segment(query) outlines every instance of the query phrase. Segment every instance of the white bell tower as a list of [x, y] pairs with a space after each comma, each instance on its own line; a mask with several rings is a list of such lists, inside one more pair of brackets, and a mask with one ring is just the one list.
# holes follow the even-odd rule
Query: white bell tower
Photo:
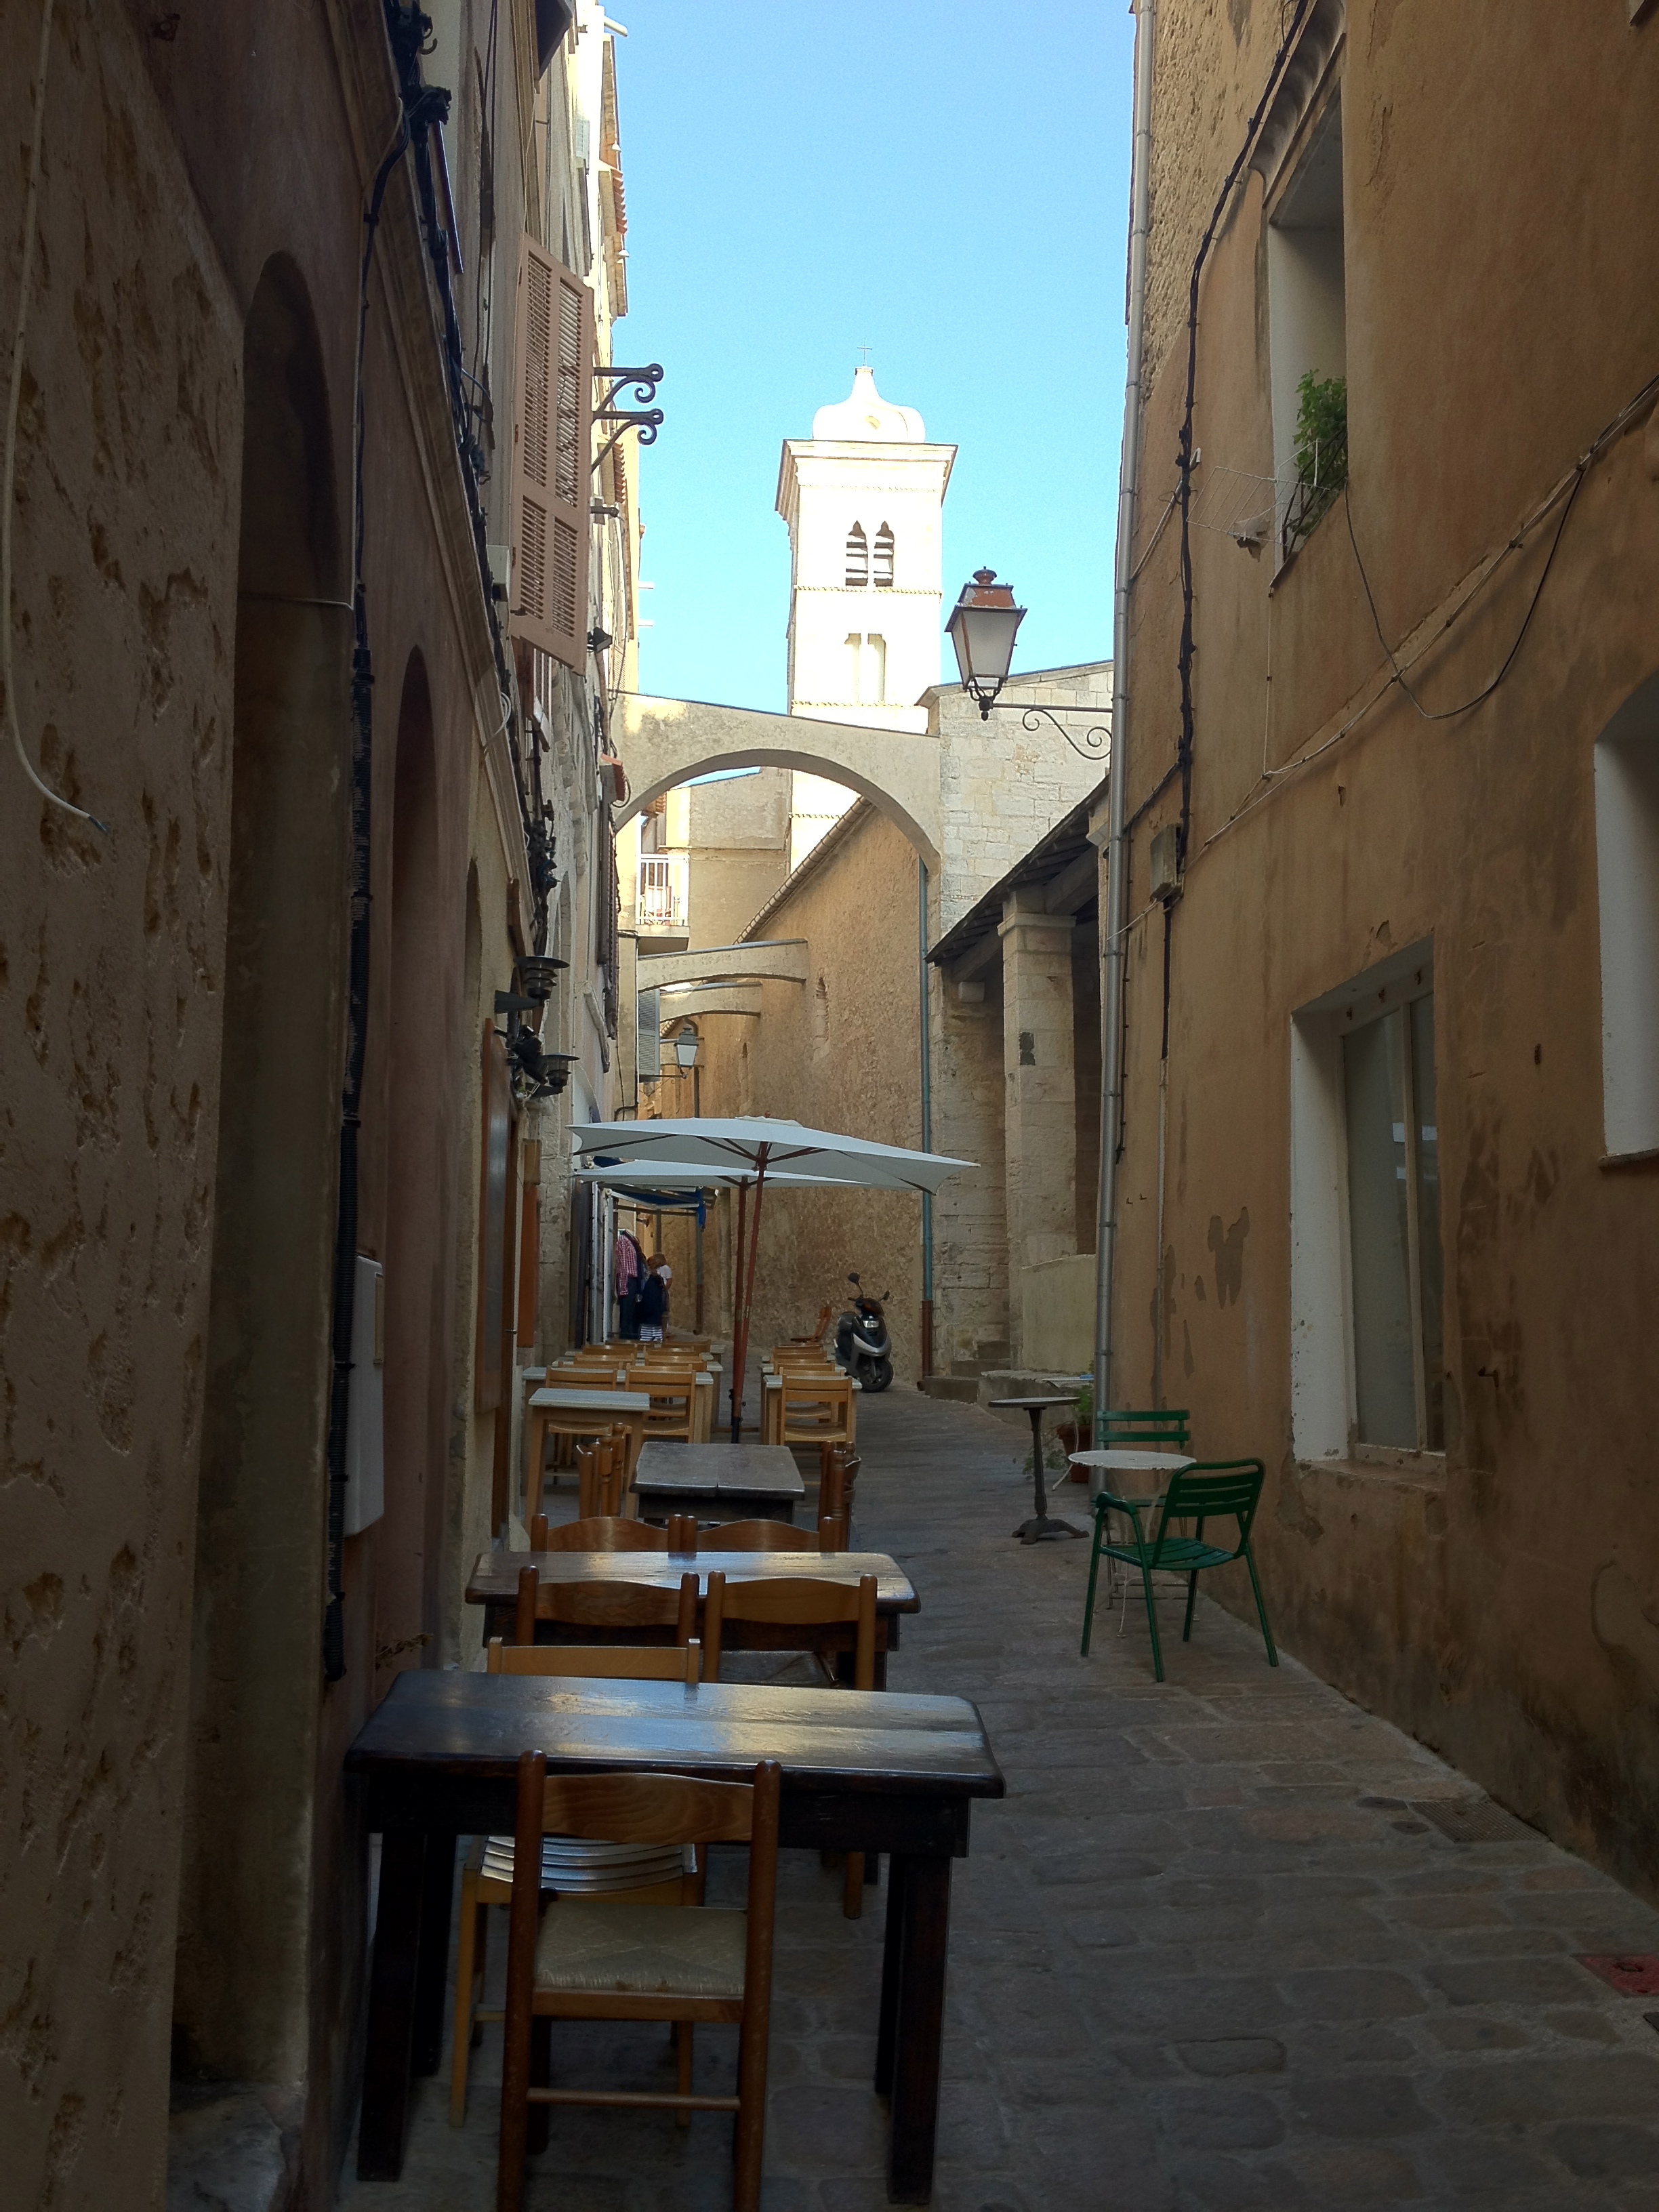
[[[788, 643], [788, 712], [802, 716], [921, 732], [928, 724], [921, 694], [939, 679], [942, 603], [941, 508], [957, 448], [928, 443], [920, 413], [882, 399], [869, 367], [860, 366], [848, 399], [817, 410], [811, 439], [784, 441], [776, 504], [790, 531], [792, 568]], [[792, 814], [791, 866], [799, 862], [851, 802], [849, 793], [823, 779], [797, 773]]]

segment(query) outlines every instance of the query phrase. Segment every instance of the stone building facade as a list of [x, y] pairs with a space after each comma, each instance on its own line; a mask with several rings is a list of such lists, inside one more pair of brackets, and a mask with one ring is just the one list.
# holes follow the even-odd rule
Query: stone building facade
[[[28, 308], [15, 457], [8, 710], [36, 785], [9, 743], [0, 769], [0, 1539], [8, 1651], [5, 1861], [0, 1876], [0, 2139], [20, 2203], [161, 2205], [172, 2093], [179, 2189], [230, 2138], [248, 2203], [331, 2203], [360, 2064], [368, 1848], [341, 1784], [343, 1752], [398, 1668], [456, 1659], [465, 1566], [497, 1524], [513, 1449], [522, 1228], [535, 1207], [532, 1142], [555, 1152], [558, 1123], [502, 1072], [495, 1002], [532, 953], [572, 961], [555, 1018], [585, 1110], [607, 1101], [605, 1002], [616, 994], [609, 811], [586, 652], [544, 665], [507, 594], [523, 356], [515, 288], [533, 247], [611, 316], [619, 178], [577, 152], [605, 147], [607, 35], [598, 8], [433, 6], [429, 22], [374, 0], [295, 7], [173, 11], [64, 0], [0, 12], [0, 125], [21, 186], [40, 131], [39, 204], [27, 246], [21, 191], [1, 195], [0, 317], [9, 337]], [[629, 663], [627, 511], [612, 481], [572, 629], [602, 617]], [[383, 1493], [344, 1449], [378, 1395], [384, 1416]], [[501, 1298], [480, 1329], [483, 1268]]]
[[[1623, 4], [1558, 12], [1328, 0], [1284, 9], [1159, 0], [1155, 13], [1143, 489], [1131, 617], [1125, 1123], [1115, 1305], [1115, 1400], [1188, 1406], [1200, 1455], [1261, 1455], [1270, 1474], [1255, 1546], [1284, 1644], [1352, 1695], [1416, 1733], [1528, 1819], [1650, 1891], [1659, 1886], [1659, 1532], [1649, 1472], [1659, 1137], [1655, 882], [1659, 688], [1651, 602], [1659, 562], [1659, 306], [1629, 275], [1656, 242], [1645, 126], [1659, 100], [1659, 20]], [[1346, 407], [1345, 455], [1296, 449], [1303, 377]], [[1198, 319], [1188, 416], [1188, 298], [1197, 283]]]

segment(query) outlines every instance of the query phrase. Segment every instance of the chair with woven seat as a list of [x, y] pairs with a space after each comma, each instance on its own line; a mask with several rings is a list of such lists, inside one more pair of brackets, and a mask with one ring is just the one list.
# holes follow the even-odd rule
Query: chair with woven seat
[[[462, 1874], [454, 1999], [449, 2119], [457, 2127], [465, 2122], [471, 2050], [481, 2040], [483, 2023], [501, 2021], [503, 2012], [482, 2007], [489, 1907], [510, 1905], [514, 1861], [513, 1837], [474, 1837]], [[704, 1870], [696, 1856], [665, 1847], [653, 1856], [608, 1841], [543, 1848], [543, 1886], [567, 1895], [573, 1890], [638, 1905], [692, 1905], [700, 1902]], [[680, 1649], [624, 1646], [507, 1646], [497, 1637], [487, 1647], [489, 1674], [629, 1680], [681, 1680], [694, 1688], [700, 1677], [701, 1647], [695, 1640]]]
[[542, 1583], [538, 1569], [527, 1565], [519, 1570], [513, 1642], [524, 1646], [534, 1644], [537, 1622], [545, 1620], [562, 1626], [610, 1632], [628, 1631], [631, 1640], [644, 1644], [672, 1642], [683, 1647], [696, 1636], [699, 1578], [694, 1571], [682, 1574], [678, 1590], [625, 1580], [587, 1580], [573, 1583]]
[[[1103, 1491], [1096, 1501], [1095, 1561], [1103, 1555], [1140, 1571], [1157, 1680], [1165, 1680], [1151, 1577], [1159, 1571], [1187, 1576], [1188, 1588], [1182, 1640], [1190, 1640], [1199, 1572], [1242, 1560], [1248, 1570], [1269, 1664], [1279, 1663], [1249, 1543], [1250, 1531], [1265, 1480], [1265, 1466], [1258, 1458], [1234, 1462], [1203, 1463], [1174, 1472], [1162, 1501], [1156, 1533], [1149, 1542], [1139, 1523], [1145, 1504]], [[1206, 1520], [1234, 1519], [1237, 1540], [1230, 1547], [1203, 1540]], [[1103, 1540], [1107, 1512], [1124, 1514], [1133, 1533], [1133, 1545]], [[1094, 1577], [1092, 1564], [1081, 1650], [1087, 1656], [1092, 1621]], [[1187, 1520], [1196, 1523], [1192, 1535], [1175, 1534], [1174, 1524]]]
[[[712, 1782], [658, 1773], [547, 1777], [543, 1754], [526, 1751], [520, 1759], [508, 1954], [497, 2212], [520, 2212], [532, 2106], [580, 2105], [732, 2112], [735, 2121], [733, 2212], [758, 2212], [762, 2175], [778, 1837], [780, 1769], [775, 1760], [757, 1764], [752, 1783]], [[542, 1838], [550, 1833], [651, 1846], [744, 1843], [750, 1847], [746, 1909], [696, 1906], [682, 1911], [576, 1898], [541, 1907], [537, 1861]], [[535, 2081], [534, 2026], [554, 2019], [673, 2021], [679, 2055], [678, 2088], [673, 2092], [568, 2090]], [[693, 2094], [690, 2032], [698, 2021], [738, 2024], [740, 2034], [736, 2095]]]
[[701, 1534], [700, 1541], [705, 1548], [720, 1552], [816, 1551], [821, 1548], [817, 1532], [772, 1520], [759, 1519], [716, 1524]]
[[[864, 1574], [856, 1584], [811, 1577], [775, 1577], [730, 1583], [722, 1571], [709, 1573], [702, 1620], [705, 1680], [719, 1680], [726, 1622], [856, 1626], [853, 1688], [861, 1692], [875, 1690], [877, 1577]], [[844, 1917], [854, 1920], [861, 1917], [866, 1855], [855, 1851], [848, 1855], [843, 1900]]]
[[696, 1552], [696, 1533], [695, 1519], [689, 1516], [672, 1516], [664, 1528], [618, 1516], [594, 1516], [561, 1524], [550, 1524], [546, 1516], [539, 1513], [532, 1518], [530, 1549], [534, 1553], [574, 1551], [601, 1552], [647, 1551]]

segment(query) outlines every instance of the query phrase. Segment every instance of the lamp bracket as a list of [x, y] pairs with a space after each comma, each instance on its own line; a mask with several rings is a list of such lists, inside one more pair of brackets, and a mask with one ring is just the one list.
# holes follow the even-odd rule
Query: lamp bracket
[[988, 720], [992, 708], [1021, 714], [1023, 728], [1034, 733], [1040, 729], [1042, 720], [1047, 720], [1080, 757], [1101, 761], [1109, 755], [1110, 738], [1109, 722], [1090, 727], [1079, 737], [1061, 723], [1054, 711], [1047, 706], [983, 698], [975, 693], [982, 720]]
[[[592, 463], [595, 474], [629, 427], [638, 428], [641, 446], [653, 443], [664, 419], [663, 410], [651, 405], [665, 373], [662, 365], [653, 363], [638, 367], [596, 364], [593, 372], [597, 386], [593, 420], [617, 425]], [[632, 408], [620, 407], [616, 404], [623, 386], [632, 386], [632, 397], [637, 404]]]

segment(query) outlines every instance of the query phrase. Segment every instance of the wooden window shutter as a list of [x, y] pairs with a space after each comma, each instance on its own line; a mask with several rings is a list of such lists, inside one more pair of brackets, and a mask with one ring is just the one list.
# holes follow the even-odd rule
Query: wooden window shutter
[[584, 668], [586, 654], [592, 414], [594, 350], [593, 302], [588, 288], [526, 234], [521, 244], [517, 295], [517, 409], [514, 431], [510, 634], [577, 671]]

